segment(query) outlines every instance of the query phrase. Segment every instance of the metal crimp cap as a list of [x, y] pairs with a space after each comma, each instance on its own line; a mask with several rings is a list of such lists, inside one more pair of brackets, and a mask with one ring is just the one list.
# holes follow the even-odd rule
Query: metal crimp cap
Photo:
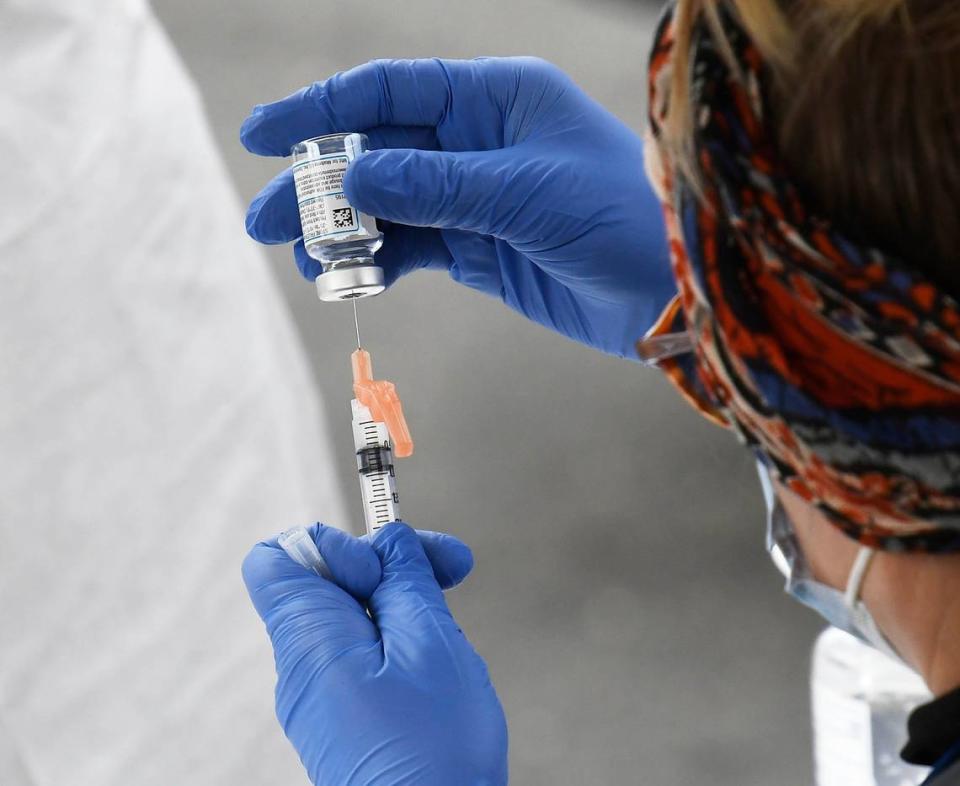
[[315, 281], [319, 299], [326, 302], [339, 301], [372, 296], [381, 293], [385, 289], [383, 269], [376, 265], [363, 264], [346, 266], [332, 269], [319, 275]]

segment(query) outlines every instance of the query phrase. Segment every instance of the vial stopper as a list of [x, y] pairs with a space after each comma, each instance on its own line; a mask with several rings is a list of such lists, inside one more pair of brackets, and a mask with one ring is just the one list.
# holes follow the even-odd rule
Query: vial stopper
[[379, 266], [371, 264], [361, 264], [333, 268], [317, 276], [315, 282], [319, 299], [326, 302], [345, 300], [376, 295], [384, 291], [384, 270]]

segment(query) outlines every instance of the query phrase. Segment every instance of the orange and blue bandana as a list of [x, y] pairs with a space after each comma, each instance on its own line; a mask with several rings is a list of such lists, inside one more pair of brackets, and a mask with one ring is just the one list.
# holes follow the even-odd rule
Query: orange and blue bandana
[[660, 184], [679, 295], [653, 331], [653, 335], [685, 330], [693, 338], [694, 353], [659, 363], [695, 407], [738, 433], [784, 485], [815, 505], [846, 534], [871, 547], [893, 551], [960, 551], [960, 305], [917, 271], [873, 248], [855, 243], [809, 207], [779, 158], [768, 118], [767, 72], [761, 57], [729, 9], [720, 15], [737, 69], [732, 69], [704, 20], [693, 31], [690, 68], [694, 146], [703, 181], [700, 197], [671, 162], [660, 132], [667, 106], [674, 33], [669, 11], [659, 27], [649, 66], [650, 130], [661, 156]]

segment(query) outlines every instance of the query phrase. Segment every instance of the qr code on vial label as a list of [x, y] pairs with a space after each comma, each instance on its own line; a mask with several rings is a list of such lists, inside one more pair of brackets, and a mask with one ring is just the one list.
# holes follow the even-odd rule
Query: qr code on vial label
[[353, 211], [349, 206], [342, 208], [336, 208], [332, 210], [332, 216], [334, 229], [343, 229], [352, 228], [354, 224]]

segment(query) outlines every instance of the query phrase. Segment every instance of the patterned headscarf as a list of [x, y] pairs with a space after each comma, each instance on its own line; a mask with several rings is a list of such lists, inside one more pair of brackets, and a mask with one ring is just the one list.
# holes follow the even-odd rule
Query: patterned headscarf
[[729, 49], [715, 40], [704, 19], [693, 30], [690, 68], [694, 150], [702, 176], [699, 194], [672, 163], [660, 132], [668, 104], [674, 29], [669, 11], [660, 24], [650, 62], [650, 131], [663, 163], [659, 176], [679, 296], [651, 332], [653, 336], [686, 330], [695, 351], [660, 364], [693, 404], [710, 417], [733, 429], [757, 454], [781, 483], [820, 509], [842, 532], [879, 550], [944, 552], [960, 550], [960, 308], [956, 301], [914, 269], [872, 247], [857, 244], [812, 209], [792, 182], [778, 153], [769, 118], [769, 74], [758, 51], [738, 23], [733, 11], [720, 4], [720, 15]]

